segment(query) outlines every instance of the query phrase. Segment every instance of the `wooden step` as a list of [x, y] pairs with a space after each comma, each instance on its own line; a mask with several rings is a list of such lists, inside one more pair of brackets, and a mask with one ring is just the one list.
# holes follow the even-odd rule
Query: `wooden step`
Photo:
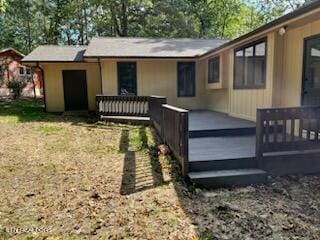
[[256, 128], [254, 127], [244, 127], [242, 128], [237, 128], [217, 129], [211, 129], [197, 130], [193, 130], [189, 131], [189, 137], [192, 138], [202, 138], [213, 137], [232, 136], [238, 136], [255, 135], [256, 131]]
[[231, 137], [221, 137], [199, 138], [195, 138], [189, 139], [189, 161], [192, 162], [199, 161], [222, 160], [234, 159], [253, 158], [255, 157], [255, 148], [256, 140], [255, 136], [233, 136]]
[[209, 189], [238, 186], [244, 186], [263, 183], [267, 182], [267, 173], [260, 169], [237, 169], [233, 170], [210, 171], [194, 172], [190, 172], [188, 175], [191, 181], [196, 184], [202, 187]]
[[150, 117], [145, 117], [127, 116], [106, 116], [102, 115], [101, 118], [101, 119], [106, 121], [108, 122], [123, 123], [128, 124], [126, 123], [133, 124], [139, 124], [146, 125], [150, 124]]
[[257, 167], [257, 162], [255, 157], [250, 157], [246, 158], [242, 158], [228, 159], [212, 160], [194, 161], [190, 161], [189, 164], [189, 171], [192, 172], [210, 171], [213, 170], [217, 171], [220, 170], [244, 169], [255, 168]]

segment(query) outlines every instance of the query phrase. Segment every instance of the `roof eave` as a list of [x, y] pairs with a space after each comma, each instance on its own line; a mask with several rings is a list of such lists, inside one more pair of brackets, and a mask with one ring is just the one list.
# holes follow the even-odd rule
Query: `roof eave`
[[21, 62], [24, 63], [86, 63], [86, 62], [82, 60], [83, 61], [79, 61], [65, 60], [36, 60], [38, 59], [32, 60], [23, 60], [23, 58]]
[[201, 55], [195, 55], [193, 56], [85, 56], [84, 59], [91, 59], [95, 58], [100, 59], [193, 59], [198, 57]]

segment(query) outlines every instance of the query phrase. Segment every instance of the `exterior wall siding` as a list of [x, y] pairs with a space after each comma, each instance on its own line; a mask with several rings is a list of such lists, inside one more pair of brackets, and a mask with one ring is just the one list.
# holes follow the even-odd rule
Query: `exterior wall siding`
[[[233, 81], [234, 49], [241, 46], [240, 45], [222, 52], [220, 55], [222, 66], [222, 77], [221, 81], [226, 82], [222, 85], [227, 87], [219, 90], [211, 90], [207, 92], [208, 98], [207, 105], [210, 110], [220, 111], [236, 117], [251, 120], [255, 120], [256, 116], [256, 109], [263, 107], [271, 107], [272, 105], [273, 72], [274, 54], [274, 33], [267, 34], [267, 52], [266, 87], [263, 89], [233, 89]], [[263, 38], [261, 37], [255, 40]]]
[[88, 104], [89, 110], [94, 111], [96, 107], [95, 104], [95, 96], [101, 93], [101, 84], [99, 67], [97, 63], [52, 63], [50, 64], [45, 64], [41, 66], [44, 70], [44, 74], [45, 78], [44, 82], [45, 86], [45, 92], [47, 111], [50, 112], [62, 112], [65, 110], [64, 101], [63, 78], [62, 73], [63, 70], [86, 70], [87, 78]]
[[[190, 109], [206, 109], [205, 85], [204, 76], [204, 61], [196, 61], [196, 97], [177, 97], [177, 62], [181, 60], [161, 60], [153, 59], [151, 60], [124, 60], [127, 61], [133, 61], [137, 63], [137, 94], [143, 96], [158, 95], [167, 97], [168, 103], [180, 107]], [[107, 95], [118, 95], [118, 87], [117, 64], [118, 61], [125, 61], [123, 60], [118, 60], [114, 59], [112, 60], [103, 60], [102, 65], [103, 93]], [[185, 59], [180, 61], [186, 61]]]
[[308, 37], [320, 34], [320, 20], [311, 22], [299, 27], [291, 29], [288, 29], [287, 33], [284, 36], [284, 47], [280, 53], [283, 55], [283, 72], [279, 72], [279, 79], [281, 79], [280, 88], [277, 89], [276, 94], [280, 96], [280, 105], [285, 107], [288, 106], [301, 106], [301, 94], [303, 71], [304, 44], [304, 39]]
[[[228, 71], [222, 70], [222, 81], [228, 81], [228, 88], [224, 88], [212, 90], [207, 90], [207, 103], [208, 109], [227, 113], [233, 116], [250, 120], [255, 120], [256, 116], [256, 109], [266, 107], [280, 107], [301, 106], [301, 93], [303, 70], [304, 39], [308, 37], [320, 34], [320, 20], [314, 20], [310, 21], [303, 19], [288, 27], [286, 34], [281, 37], [278, 33], [278, 29], [267, 34], [268, 39], [267, 54], [267, 69], [266, 88], [253, 90], [239, 90], [233, 89], [233, 63], [234, 49], [242, 45], [238, 45], [219, 54], [222, 59], [222, 68]], [[258, 38], [250, 40], [249, 43], [264, 37], [262, 36]], [[227, 57], [230, 61], [224, 61]]]
[[229, 80], [231, 76], [231, 70], [230, 72], [231, 64], [231, 59], [228, 50], [218, 55], [213, 56], [211, 57], [219, 56], [220, 58], [220, 84], [208, 84], [208, 60], [212, 57], [205, 60], [205, 79], [206, 89], [207, 107], [209, 110], [227, 113], [229, 113]]

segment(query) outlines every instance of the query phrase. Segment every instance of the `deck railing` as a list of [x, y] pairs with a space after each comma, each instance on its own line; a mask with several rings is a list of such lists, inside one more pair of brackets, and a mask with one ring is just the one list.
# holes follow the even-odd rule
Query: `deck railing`
[[179, 162], [181, 166], [183, 176], [186, 176], [188, 172], [188, 143], [189, 139], [188, 124], [188, 110], [177, 108], [173, 106], [167, 105], [167, 101], [165, 97], [155, 96], [114, 96], [96, 95], [96, 105], [98, 114], [108, 116], [137, 116], [150, 117], [150, 121], [160, 136], [163, 142], [168, 146], [175, 157]]
[[305, 107], [279, 108], [261, 109], [257, 109], [256, 149], [256, 154], [258, 159], [262, 158], [264, 153], [279, 152], [285, 152], [302, 151], [318, 149], [320, 150], [320, 106], [307, 106]]
[[167, 101], [166, 97], [156, 96], [151, 96], [149, 99], [149, 110], [150, 120], [151, 120], [153, 125], [159, 133], [160, 135], [161, 131], [163, 116], [162, 105], [166, 104], [167, 102]]
[[135, 116], [144, 117], [149, 115], [149, 96], [114, 96], [96, 95], [96, 105], [98, 113], [102, 115], [115, 116]]
[[159, 133], [164, 143], [168, 145], [172, 152], [175, 157], [176, 157], [180, 164], [183, 176], [186, 176], [188, 172], [188, 161], [189, 163], [188, 156], [189, 151], [188, 149], [189, 143], [188, 145], [189, 140], [188, 125], [188, 110], [177, 108], [166, 104], [162, 106], [162, 118], [160, 122], [154, 121], [160, 124], [161, 131]]

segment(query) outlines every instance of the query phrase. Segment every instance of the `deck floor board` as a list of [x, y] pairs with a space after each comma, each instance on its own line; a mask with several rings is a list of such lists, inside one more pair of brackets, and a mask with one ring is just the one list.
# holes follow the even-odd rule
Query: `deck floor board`
[[241, 119], [228, 116], [227, 114], [211, 111], [190, 111], [189, 114], [189, 130], [192, 131], [206, 130], [221, 129], [225, 129], [246, 128], [255, 127], [255, 123], [254, 122]]

